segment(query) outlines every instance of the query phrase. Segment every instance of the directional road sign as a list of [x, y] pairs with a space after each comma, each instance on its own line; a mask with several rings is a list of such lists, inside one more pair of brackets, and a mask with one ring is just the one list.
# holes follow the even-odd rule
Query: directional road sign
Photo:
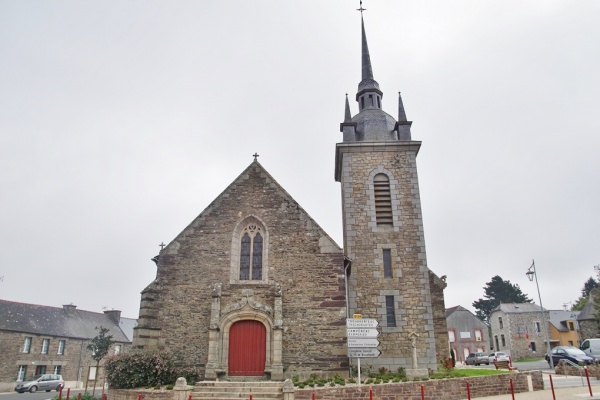
[[364, 319], [347, 319], [347, 325], [346, 323], [347, 328], [376, 328], [379, 324], [377, 320], [375, 319], [366, 318]]
[[347, 328], [347, 337], [351, 338], [374, 338], [379, 337], [380, 333], [377, 329], [365, 328]]
[[348, 338], [347, 341], [347, 345], [348, 347], [357, 348], [374, 348], [378, 346], [379, 345], [379, 341], [375, 338]]
[[376, 348], [348, 348], [348, 357], [367, 358], [373, 358], [377, 357], [382, 353]]

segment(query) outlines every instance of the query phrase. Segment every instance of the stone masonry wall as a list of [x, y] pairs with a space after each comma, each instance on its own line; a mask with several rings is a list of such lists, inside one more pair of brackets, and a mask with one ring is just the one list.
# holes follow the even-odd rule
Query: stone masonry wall
[[295, 392], [295, 400], [310, 400], [314, 390], [317, 399], [322, 400], [355, 399], [369, 399], [369, 389], [373, 389], [373, 398], [390, 399], [410, 398], [414, 399], [421, 398], [421, 385], [423, 385], [426, 399], [458, 400], [467, 398], [466, 384], [467, 380], [470, 384], [471, 398], [477, 398], [510, 393], [510, 379], [513, 379], [515, 393], [529, 392], [528, 376], [531, 376], [532, 390], [543, 390], [543, 379], [540, 370], [531, 372], [515, 373], [475, 377], [437, 380], [431, 380], [424, 382], [393, 383], [369, 386], [365, 385], [359, 386], [355, 385], [333, 388], [300, 389]]
[[[144, 306], [153, 314], [139, 321], [138, 332], [150, 327], [161, 336], [159, 341], [146, 341], [136, 336], [134, 346], [158, 344], [176, 353], [184, 364], [204, 369], [207, 362], [212, 295], [215, 284], [221, 284], [220, 307], [225, 310], [248, 298], [267, 307], [274, 308], [274, 291], [277, 284], [281, 285], [283, 306], [282, 353], [285, 374], [316, 371], [342, 372], [347, 370], [347, 359], [345, 347], [345, 294], [342, 251], [301, 208], [264, 170], [258, 163], [254, 163], [210, 205], [172, 242], [161, 252], [156, 281], [152, 285], [152, 304]], [[268, 281], [252, 281], [232, 282], [232, 236], [238, 223], [251, 215], [265, 225], [265, 256], [264, 265], [268, 265]], [[221, 355], [229, 350], [220, 348]]]
[[[376, 318], [381, 322], [380, 349], [382, 353], [380, 357], [366, 360], [368, 365], [382, 366], [395, 371], [399, 367], [412, 368], [412, 350], [410, 334], [417, 333], [417, 346], [418, 368], [437, 369], [436, 339], [434, 330], [432, 294], [427, 266], [416, 163], [417, 143], [401, 144], [395, 142], [383, 146], [360, 144], [349, 146], [338, 144], [338, 152], [342, 153], [341, 174], [344, 233], [344, 246], [347, 257], [352, 260], [352, 274], [349, 281], [350, 303], [350, 313], [361, 313], [366, 318]], [[377, 173], [384, 173], [389, 177], [394, 226], [376, 226], [373, 178]], [[393, 278], [385, 278], [381, 261], [383, 248], [391, 248]], [[394, 296], [396, 326], [387, 326], [385, 296]]]

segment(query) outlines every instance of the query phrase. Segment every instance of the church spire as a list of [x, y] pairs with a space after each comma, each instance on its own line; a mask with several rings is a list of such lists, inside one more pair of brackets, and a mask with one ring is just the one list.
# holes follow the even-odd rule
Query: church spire
[[374, 79], [366, 35], [364, 20], [362, 13], [363, 9], [361, 3], [361, 24], [362, 46], [361, 56], [362, 72], [362, 79], [359, 84], [356, 99], [359, 103], [359, 112], [365, 109], [381, 109], [381, 105], [382, 93], [379, 88], [379, 84]]
[[362, 42], [362, 50], [361, 54], [362, 58], [362, 81], [369, 80], [374, 81], [372, 68], [366, 35], [363, 17], [361, 13], [361, 20]]

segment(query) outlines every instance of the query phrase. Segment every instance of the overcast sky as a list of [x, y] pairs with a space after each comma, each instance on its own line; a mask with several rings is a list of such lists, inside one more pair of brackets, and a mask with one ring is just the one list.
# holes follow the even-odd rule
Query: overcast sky
[[[258, 151], [260, 163], [342, 247], [340, 187], [334, 180], [334, 151], [344, 113], [344, 93], [354, 98], [360, 78], [360, 17], [357, 0], [162, 1], [40, 1], [0, 0], [0, 247], [0, 299], [59, 307], [70, 302], [85, 310], [121, 309], [126, 317], [138, 318], [140, 293], [155, 277], [156, 267], [150, 259], [158, 254], [160, 242], [169, 243], [253, 161], [252, 154]], [[447, 275], [446, 306], [467, 306], [483, 296], [483, 287], [495, 274], [516, 284], [539, 305], [536, 286], [524, 274], [535, 259], [544, 307], [557, 310], [579, 297], [582, 286], [600, 262], [600, 119], [599, 114], [600, 82], [600, 3], [596, 0], [463, 0], [364, 0], [365, 22], [375, 77], [384, 93], [383, 109], [397, 116], [397, 92], [401, 90], [414, 140], [423, 141], [417, 160], [429, 267], [440, 276]]]

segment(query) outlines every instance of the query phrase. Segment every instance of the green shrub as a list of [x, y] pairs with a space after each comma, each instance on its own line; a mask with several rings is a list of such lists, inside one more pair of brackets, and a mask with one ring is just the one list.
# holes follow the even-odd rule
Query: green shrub
[[163, 352], [153, 352], [133, 351], [112, 356], [106, 358], [105, 365], [106, 376], [110, 387], [117, 389], [128, 389], [144, 387], [153, 387], [155, 388], [174, 383], [178, 377], [185, 377], [188, 382], [195, 382], [199, 377], [198, 371], [192, 368], [188, 368], [177, 366], [175, 364], [173, 355]]

